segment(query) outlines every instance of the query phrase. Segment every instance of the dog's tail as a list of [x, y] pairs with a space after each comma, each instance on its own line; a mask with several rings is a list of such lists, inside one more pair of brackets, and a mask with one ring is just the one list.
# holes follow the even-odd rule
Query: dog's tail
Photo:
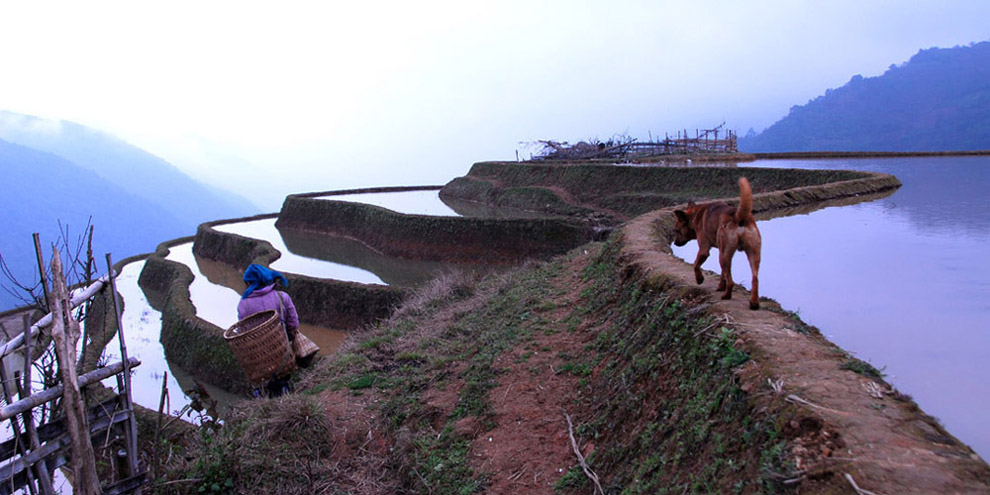
[[755, 220], [752, 214], [753, 206], [753, 196], [750, 184], [745, 176], [739, 179], [740, 195], [740, 203], [735, 214], [735, 222], [740, 226]]

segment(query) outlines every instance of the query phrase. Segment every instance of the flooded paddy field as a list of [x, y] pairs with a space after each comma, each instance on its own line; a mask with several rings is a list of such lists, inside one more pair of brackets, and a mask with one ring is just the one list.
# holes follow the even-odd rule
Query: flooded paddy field
[[320, 196], [319, 199], [354, 202], [379, 206], [399, 213], [435, 216], [461, 216], [439, 198], [439, 189], [425, 190], [406, 191], [396, 192], [378, 192]]
[[[880, 199], [759, 222], [764, 241], [760, 291], [821, 330], [830, 340], [884, 372], [887, 379], [905, 393], [912, 395], [923, 409], [941, 420], [951, 432], [986, 458], [990, 455], [990, 430], [981, 421], [990, 415], [990, 370], [981, 364], [990, 344], [990, 270], [978, 258], [990, 241], [990, 157], [940, 157], [757, 161], [745, 166], [848, 169], [895, 174], [904, 187]], [[287, 272], [363, 283], [415, 286], [450, 265], [389, 258], [355, 240], [293, 230], [278, 231], [274, 218], [214, 226], [218, 230], [266, 240], [283, 254], [272, 266]], [[188, 265], [198, 276], [191, 289], [199, 315], [225, 329], [235, 321], [241, 274], [222, 264], [194, 258], [188, 245], [174, 247], [169, 257]], [[335, 200], [360, 200], [410, 214], [435, 214], [440, 201], [435, 190], [320, 197]], [[734, 265], [735, 280], [747, 287], [750, 276], [743, 256], [737, 256]], [[690, 263], [695, 258], [696, 242], [674, 251]], [[333, 348], [336, 335], [327, 341], [306, 332], [322, 347]], [[705, 268], [717, 272], [717, 256], [712, 256]], [[161, 318], [152, 314], [146, 317], [157, 324]]]
[[[197, 316], [225, 330], [237, 322], [237, 307], [244, 285], [241, 272], [224, 264], [195, 256], [192, 252], [192, 243], [174, 246], [166, 259], [184, 264], [191, 269], [195, 277], [190, 287], [190, 295], [197, 311]], [[320, 355], [332, 354], [346, 338], [348, 332], [344, 330], [300, 323], [299, 330], [321, 347]]]
[[[357, 282], [367, 284], [385, 284], [383, 280], [373, 273], [350, 264], [330, 261], [334, 258], [301, 255], [287, 246], [283, 238], [286, 234], [279, 231], [275, 226], [276, 218], [248, 221], [217, 225], [213, 229], [223, 232], [232, 233], [251, 238], [268, 241], [276, 249], [281, 253], [280, 258], [271, 263], [270, 268], [280, 271], [305, 275], [313, 277]], [[243, 285], [239, 277], [234, 281], [227, 284], [232, 288]]]
[[[268, 241], [282, 256], [271, 265], [277, 270], [315, 277], [367, 284], [397, 284], [405, 286], [416, 285], [449, 268], [446, 264], [403, 260], [390, 260], [355, 241], [302, 232], [285, 232], [296, 249], [290, 249], [280, 232], [275, 227], [275, 218], [216, 225], [217, 230]], [[124, 301], [123, 321], [129, 355], [138, 357], [143, 364], [134, 371], [134, 399], [136, 403], [153, 410], [158, 410], [164, 379], [168, 394], [166, 409], [174, 413], [191, 401], [184, 392], [198, 385], [191, 375], [167, 360], [160, 340], [162, 314], [152, 307], [137, 282], [145, 261], [138, 261], [126, 265], [117, 279], [118, 289]], [[227, 328], [237, 322], [236, 307], [244, 286], [240, 271], [221, 263], [196, 256], [192, 253], [192, 242], [171, 247], [166, 259], [186, 265], [195, 276], [190, 288], [190, 294], [199, 317], [222, 328]], [[452, 216], [457, 215], [441, 202], [436, 190], [350, 195], [332, 198], [378, 205], [406, 213]], [[334, 353], [348, 336], [347, 331], [300, 323], [300, 330], [320, 347], [320, 356]], [[200, 380], [199, 384], [223, 406], [241, 398]], [[119, 359], [119, 344], [115, 336], [106, 346], [106, 358], [112, 360]], [[361, 265], [366, 265], [385, 274], [382, 278]], [[305, 254], [295, 254], [300, 248]]]
[[[165, 411], [175, 413], [191, 401], [183, 391], [194, 388], [195, 384], [191, 376], [179, 367], [168, 362], [159, 339], [161, 330], [161, 313], [150, 305], [138, 283], [138, 278], [144, 266], [144, 261], [137, 261], [125, 265], [116, 279], [117, 288], [124, 302], [122, 317], [128, 355], [139, 359], [142, 363], [134, 371], [132, 378], [132, 393], [134, 402], [146, 408], [157, 411], [160, 404], [163, 380], [167, 376], [166, 387], [169, 392]], [[229, 403], [238, 397], [208, 383], [200, 383], [212, 397], [222, 403]], [[105, 346], [105, 355], [109, 361], [120, 361], [119, 340], [115, 337]], [[115, 378], [109, 378], [103, 382], [107, 387], [116, 387]]]

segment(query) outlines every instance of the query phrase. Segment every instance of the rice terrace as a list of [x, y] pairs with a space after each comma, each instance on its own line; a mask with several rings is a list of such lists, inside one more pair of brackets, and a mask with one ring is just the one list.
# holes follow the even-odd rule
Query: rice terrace
[[[760, 311], [749, 310], [747, 290], [737, 285], [733, 299], [720, 300], [713, 272], [698, 286], [690, 264], [672, 253], [674, 210], [689, 201], [738, 200], [738, 178], [746, 176], [754, 189], [754, 211], [763, 230], [771, 219], [883, 200], [903, 186], [895, 174], [847, 169], [775, 167], [772, 159], [747, 167], [753, 156], [722, 150], [641, 157], [569, 158], [518, 162], [481, 162], [447, 185], [304, 193], [288, 196], [278, 214], [203, 223], [195, 236], [163, 242], [156, 252], [116, 263], [133, 281], [120, 280], [124, 312], [140, 312], [141, 336], [163, 357], [146, 359], [155, 379], [143, 379], [139, 365], [134, 388], [151, 390], [133, 405], [144, 493], [518, 493], [987, 493], [990, 469], [980, 456], [884, 378], [884, 372], [833, 343], [793, 309], [776, 301], [771, 281], [761, 288]], [[283, 270], [305, 334], [323, 347], [312, 366], [294, 372], [290, 395], [247, 399], [252, 385], [223, 339], [231, 320], [209, 315], [209, 306], [228, 308], [242, 287], [239, 276], [249, 264], [274, 265], [294, 257], [305, 258], [322, 276]], [[100, 291], [87, 314], [85, 330], [110, 351], [118, 328], [109, 291]], [[369, 197], [405, 194], [439, 198], [447, 213], [427, 215], [376, 206]], [[125, 482], [129, 476], [110, 452], [96, 453], [102, 483]], [[86, 397], [113, 397], [111, 390], [90, 385]], [[80, 375], [104, 369], [92, 358], [83, 363]], [[165, 408], [164, 388], [186, 407]], [[9, 483], [34, 484], [35, 477], [8, 475]], [[355, 278], [329, 276], [345, 265]], [[784, 242], [764, 233], [765, 245]]]

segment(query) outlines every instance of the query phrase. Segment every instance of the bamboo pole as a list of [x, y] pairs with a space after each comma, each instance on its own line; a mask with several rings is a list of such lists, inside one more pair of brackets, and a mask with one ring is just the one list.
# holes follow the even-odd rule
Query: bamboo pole
[[[21, 414], [42, 404], [55, 400], [63, 395], [64, 384], [60, 384], [6, 406], [0, 408], [0, 421], [5, 420], [17, 414]], [[82, 388], [122, 372], [123, 368], [123, 362], [117, 362], [85, 374], [78, 377], [78, 387]], [[137, 358], [131, 357], [127, 363], [131, 368], [139, 366], [141, 362]]]
[[[25, 430], [28, 442], [31, 447], [31, 452], [37, 452], [41, 446], [38, 433], [34, 423], [34, 417], [31, 410], [29, 409], [20, 413], [25, 426]], [[53, 469], [51, 469], [48, 461], [42, 456], [36, 473], [45, 494], [55, 494], [51, 473]], [[30, 397], [30, 391], [25, 392], [19, 381], [15, 372], [15, 380], [18, 390], [18, 395], [22, 400], [26, 397]]]
[[[42, 250], [40, 242], [40, 237], [39, 233], [33, 233], [33, 238], [36, 254], [37, 263], [40, 273], [40, 278], [45, 298], [44, 301], [47, 306], [49, 303], [49, 289], [45, 271]], [[47, 309], [51, 311], [50, 305]]]
[[[123, 327], [120, 307], [114, 276], [109, 278], [114, 310], [117, 326], [117, 333], [123, 367], [123, 391], [118, 393], [122, 399], [124, 408], [130, 418], [125, 434], [127, 446], [128, 476], [134, 476], [138, 474], [137, 441], [137, 430], [132, 401], [131, 376]], [[108, 273], [113, 273], [111, 254], [107, 252], [106, 257]], [[140, 495], [141, 491], [139, 487], [134, 493]]]
[[[49, 326], [53, 322], [52, 314], [48, 313], [29, 328], [26, 328], [24, 332], [13, 338], [8, 342], [0, 346], [0, 357], [8, 355], [24, 343], [24, 339], [35, 334], [42, 328]], [[104, 275], [92, 284], [81, 291], [74, 291], [70, 303], [70, 309], [75, 308], [90, 298], [98, 292], [108, 280], [108, 276]]]
[[76, 345], [80, 336], [79, 324], [71, 315], [70, 298], [58, 250], [54, 248], [51, 265], [52, 279], [52, 291], [50, 295], [49, 305], [54, 316], [51, 333], [54, 341], [58, 366], [64, 388], [62, 404], [71, 440], [70, 456], [74, 477], [74, 492], [83, 495], [99, 495], [101, 490], [95, 464], [95, 455], [91, 441], [86, 408], [80, 389], [76, 372]]
[[[14, 435], [17, 450], [22, 458], [26, 457], [30, 452], [27, 447], [27, 442], [24, 436], [27, 433], [22, 433], [20, 425], [18, 424], [16, 416], [9, 418], [11, 429]], [[8, 404], [13, 402], [13, 394], [10, 389], [6, 367], [0, 363], [0, 380], [2, 380], [2, 390], [5, 398]], [[26, 473], [28, 489], [31, 495], [35, 495], [37, 491], [36, 481], [32, 470], [28, 470]]]
[[[23, 380], [23, 385], [18, 381], [17, 386], [19, 398], [29, 397], [32, 393], [32, 373], [34, 357], [33, 350], [33, 341], [31, 337], [24, 339], [25, 353]], [[24, 423], [27, 436], [32, 451], [36, 451], [40, 446], [40, 440], [34, 422], [34, 416], [30, 410], [23, 413], [22, 418]], [[42, 458], [37, 474], [42, 488], [46, 494], [53, 494], [54, 490], [48, 462]], [[24, 313], [22, 322], [24, 330], [21, 335], [30, 334], [31, 326], [28, 314]], [[47, 282], [42, 265], [39, 265], [43, 285], [47, 287]]]

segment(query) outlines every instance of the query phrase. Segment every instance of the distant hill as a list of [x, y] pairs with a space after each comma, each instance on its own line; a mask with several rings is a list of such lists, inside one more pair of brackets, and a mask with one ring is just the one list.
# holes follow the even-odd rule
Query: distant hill
[[[0, 208], [3, 234], [0, 238], [0, 253], [16, 278], [25, 284], [38, 280], [32, 236], [33, 231], [40, 233], [47, 264], [51, 246], [59, 237], [59, 222], [68, 229], [70, 246], [75, 247], [91, 216], [94, 227], [94, 254], [101, 272], [105, 273], [105, 253], [110, 252], [116, 260], [132, 255], [151, 251], [162, 241], [194, 233], [197, 224], [177, 217], [163, 208], [59, 156], [0, 140], [0, 176], [3, 180]], [[0, 289], [0, 310], [11, 309], [20, 301]], [[9, 286], [6, 278], [0, 278], [0, 285]]]
[[788, 115], [759, 134], [752, 132], [739, 139], [739, 150], [748, 152], [803, 151], [945, 151], [990, 149], [990, 41], [947, 49], [933, 48], [920, 51], [907, 62], [898, 66], [893, 65], [881, 76], [867, 78], [857, 75], [842, 87], [830, 90], [804, 105], [792, 107]]
[[0, 110], [0, 139], [13, 143], [54, 154], [96, 174], [136, 196], [158, 205], [175, 217], [194, 227], [206, 221], [244, 216], [261, 212], [258, 207], [242, 197], [198, 182], [164, 160], [108, 134], [66, 121], [54, 121]]

